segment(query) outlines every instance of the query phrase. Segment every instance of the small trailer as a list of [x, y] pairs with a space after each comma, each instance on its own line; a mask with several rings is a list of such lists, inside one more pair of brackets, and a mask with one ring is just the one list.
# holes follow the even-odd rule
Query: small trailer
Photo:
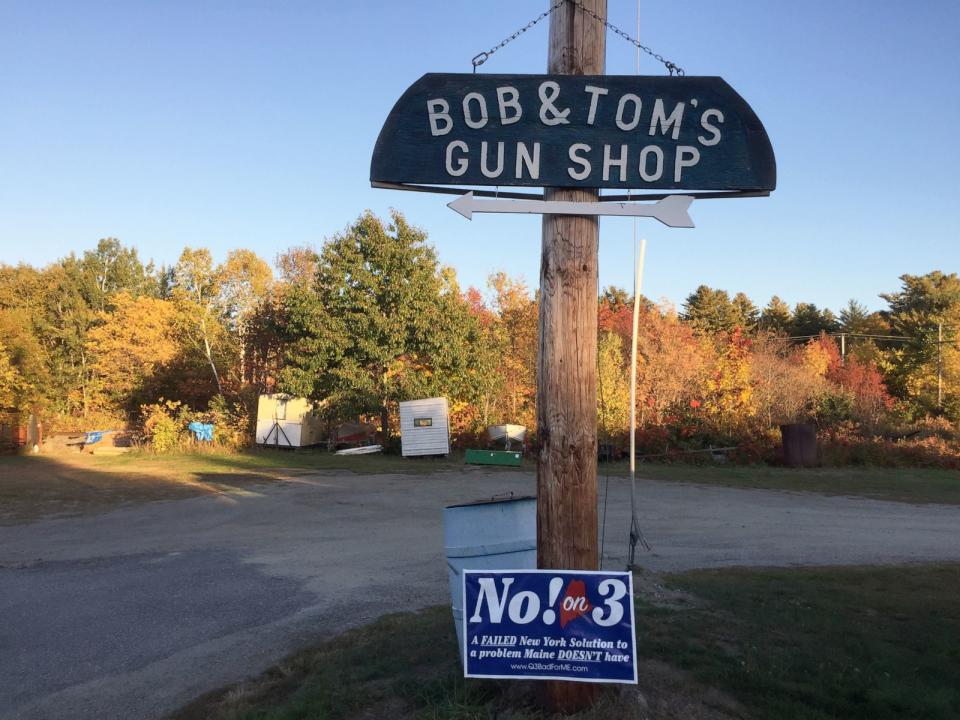
[[324, 442], [323, 421], [317, 414], [314, 404], [309, 399], [276, 393], [259, 395], [256, 431], [256, 443], [265, 446], [288, 448], [306, 447]]
[[433, 398], [400, 402], [399, 407], [402, 453], [404, 457], [416, 456], [449, 455], [449, 437], [448, 404], [446, 397]]

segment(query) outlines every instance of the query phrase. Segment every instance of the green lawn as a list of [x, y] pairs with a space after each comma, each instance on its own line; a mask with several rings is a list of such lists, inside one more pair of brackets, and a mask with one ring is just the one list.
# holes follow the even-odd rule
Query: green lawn
[[665, 660], [693, 674], [700, 681], [722, 688], [755, 711], [756, 717], [807, 720], [896, 720], [915, 717], [937, 720], [960, 717], [960, 564], [909, 567], [701, 571], [674, 576], [671, 583], [706, 601], [701, 607], [657, 608], [646, 602], [638, 603], [640, 653]]
[[311, 450], [294, 452], [273, 450], [252, 450], [240, 453], [213, 451], [160, 455], [144, 452], [86, 454], [70, 453], [29, 456], [0, 456], [0, 525], [26, 522], [46, 517], [95, 513], [134, 503], [188, 498], [206, 494], [241, 493], [252, 484], [267, 483], [306, 471], [371, 474], [400, 473], [417, 476], [444, 471], [463, 471], [463, 456], [452, 455], [448, 458], [404, 458], [394, 455], [338, 456], [325, 451]]
[[[960, 504], [960, 472], [953, 470], [918, 468], [856, 467], [816, 468], [792, 468], [765, 466], [662, 464], [644, 464], [638, 466], [638, 477], [669, 481], [716, 485], [741, 488], [757, 488], [865, 497], [914, 503], [935, 503]], [[626, 463], [614, 463], [608, 471], [604, 465], [600, 465], [600, 474], [626, 475], [628, 471]]]
[[[651, 594], [636, 600], [642, 700], [634, 693], [605, 688], [595, 708], [576, 717], [620, 719], [642, 702], [650, 718], [748, 718], [786, 720], [947, 720], [960, 715], [960, 565], [928, 565], [907, 567], [704, 571], [669, 576], [665, 581], [674, 592]], [[204, 697], [175, 715], [175, 720], [357, 720], [378, 718], [448, 720], [488, 719], [517, 720], [547, 717], [535, 709], [535, 684], [464, 680], [460, 675], [450, 610], [442, 607], [391, 616], [294, 656], [256, 680]]]
[[376, 474], [389, 473], [420, 474], [464, 469], [463, 454], [453, 453], [448, 457], [407, 458], [391, 454], [375, 454], [343, 457], [322, 449], [307, 449], [292, 451], [257, 448], [240, 452], [214, 451], [157, 455], [146, 452], [99, 456], [93, 457], [102, 467], [143, 469], [158, 466], [175, 470], [205, 473], [267, 472], [285, 468], [324, 471], [348, 471], [360, 474]]

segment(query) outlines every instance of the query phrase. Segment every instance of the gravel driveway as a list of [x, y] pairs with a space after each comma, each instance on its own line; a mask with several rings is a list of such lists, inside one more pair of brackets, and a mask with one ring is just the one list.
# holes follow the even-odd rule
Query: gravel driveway
[[[440, 514], [444, 505], [507, 491], [532, 493], [532, 474], [470, 471], [425, 476], [322, 474], [295, 474], [282, 481], [213, 496], [146, 504], [103, 514], [0, 528], [0, 718], [95, 720], [160, 718], [204, 692], [257, 673], [293, 650], [386, 612], [405, 610], [448, 601]], [[644, 481], [641, 485], [643, 527], [653, 551], [639, 554], [640, 563], [655, 570], [742, 565], [884, 563], [928, 560], [960, 560], [960, 507], [905, 504], [774, 491], [733, 489]], [[625, 563], [630, 491], [625, 479], [610, 479], [603, 566], [621, 570]]]

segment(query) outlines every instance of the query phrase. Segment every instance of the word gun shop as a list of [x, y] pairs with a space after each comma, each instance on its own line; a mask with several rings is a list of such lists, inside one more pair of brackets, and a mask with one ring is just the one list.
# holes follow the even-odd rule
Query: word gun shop
[[[697, 166], [701, 158], [701, 149], [715, 146], [722, 141], [723, 110], [714, 107], [700, 108], [698, 98], [677, 102], [625, 92], [611, 98], [610, 89], [601, 85], [582, 84], [582, 97], [563, 98], [557, 81], [547, 80], [540, 83], [535, 98], [524, 98], [518, 88], [510, 85], [497, 86], [489, 99], [479, 91], [467, 92], [461, 99], [431, 98], [426, 101], [427, 120], [432, 137], [449, 136], [444, 153], [444, 170], [451, 178], [465, 176], [475, 162], [484, 178], [495, 179], [506, 176], [513, 180], [540, 180], [541, 162], [565, 162], [568, 177], [582, 182], [598, 172], [604, 183], [615, 181], [640, 185], [661, 180], [665, 172], [671, 175], [674, 182], [682, 182], [684, 169]], [[530, 112], [542, 126], [611, 124], [621, 132], [625, 141], [620, 144], [575, 142], [566, 147], [544, 146], [543, 142], [473, 139], [470, 132], [492, 127], [506, 128], [519, 122]], [[658, 137], [678, 141], [685, 123], [696, 124], [695, 144], [649, 144], [644, 139]], [[562, 158], [543, 156], [560, 151]]]

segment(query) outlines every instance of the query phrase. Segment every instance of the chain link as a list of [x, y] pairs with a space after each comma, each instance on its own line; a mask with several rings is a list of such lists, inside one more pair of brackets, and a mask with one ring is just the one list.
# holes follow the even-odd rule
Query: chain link
[[473, 71], [476, 72], [477, 67], [481, 65], [495, 53], [547, 17], [564, 4], [568, 0], [558, 0], [547, 10], [487, 51], [479, 53], [472, 59]]
[[604, 26], [659, 62], [664, 65], [670, 75], [685, 76], [685, 70], [641, 43], [619, 28], [582, 5], [579, 0], [557, 0], [550, 8], [487, 51], [478, 54], [472, 58], [473, 73], [476, 73], [477, 67], [485, 63], [492, 55], [530, 29], [557, 10], [567, 2], [571, 2], [582, 11]]

